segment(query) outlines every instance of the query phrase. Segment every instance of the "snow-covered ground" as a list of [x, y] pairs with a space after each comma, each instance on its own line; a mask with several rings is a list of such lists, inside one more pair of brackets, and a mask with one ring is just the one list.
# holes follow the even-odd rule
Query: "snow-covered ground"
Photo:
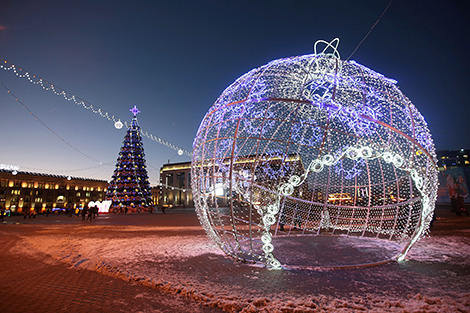
[[[470, 231], [460, 224], [470, 225], [468, 217], [454, 218], [450, 224], [439, 228], [439, 219], [436, 223], [437, 232], [419, 242], [409, 255], [409, 260], [401, 263], [394, 262], [378, 266], [348, 269], [286, 270], [269, 270], [262, 267], [238, 262], [226, 256], [211, 243], [195, 220], [194, 212], [179, 212], [170, 214], [151, 216], [156, 222], [139, 223], [93, 224], [77, 223], [36, 225], [28, 232], [18, 232], [22, 239], [15, 252], [43, 259], [48, 254], [50, 262], [62, 262], [72, 267], [92, 270], [169, 292], [181, 294], [199, 303], [220, 308], [228, 312], [315, 312], [322, 310], [341, 312], [370, 311], [377, 312], [470, 312]], [[168, 227], [162, 219], [174, 218]], [[343, 257], [339, 248], [337, 258]], [[144, 217], [129, 217], [135, 219]]]

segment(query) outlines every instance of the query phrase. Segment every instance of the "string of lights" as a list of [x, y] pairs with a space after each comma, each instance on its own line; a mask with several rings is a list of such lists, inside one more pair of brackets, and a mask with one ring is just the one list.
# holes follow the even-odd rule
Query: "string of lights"
[[0, 82], [1, 85], [3, 86], [7, 93], [11, 95], [15, 100], [18, 103], [33, 117], [39, 122], [50, 132], [58, 138], [67, 145], [76, 151], [89, 159], [94, 161], [95, 162], [102, 164], [102, 162], [94, 158], [83, 152], [59, 135], [47, 125], [32, 112], [24, 103], [7, 88], [3, 82]]
[[[27, 79], [30, 83], [41, 86], [44, 90], [53, 92], [56, 96], [63, 96], [65, 100], [71, 101], [87, 110], [91, 110], [93, 113], [98, 114], [109, 121], [112, 121], [117, 129], [121, 129], [124, 125], [128, 128], [128, 124], [126, 121], [122, 122], [120, 118], [96, 106], [66, 90], [37, 76], [27, 71], [20, 67], [18, 67], [4, 59], [0, 57], [0, 68], [4, 69], [5, 71], [12, 72], [18, 77]], [[170, 142], [141, 129], [140, 131], [142, 135], [154, 141], [178, 152], [178, 155], [184, 155], [192, 156], [191, 152], [171, 143]]]

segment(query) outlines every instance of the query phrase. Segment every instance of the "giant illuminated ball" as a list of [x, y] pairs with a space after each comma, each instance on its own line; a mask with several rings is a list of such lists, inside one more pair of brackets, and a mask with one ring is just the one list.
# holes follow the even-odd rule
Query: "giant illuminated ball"
[[[353, 61], [341, 60], [336, 49], [338, 40], [330, 42], [318, 41], [313, 54], [275, 60], [243, 75], [226, 89], [204, 116], [194, 140], [191, 177], [193, 197], [200, 222], [209, 236], [223, 251], [239, 260], [264, 263], [273, 269], [296, 264], [295, 254], [323, 236], [372, 240], [378, 243], [396, 243], [400, 248], [392, 259], [401, 261], [410, 249], [428, 230], [435, 206], [438, 173], [434, 145], [425, 120], [408, 98], [397, 88], [397, 82]], [[285, 252], [287, 242], [292, 248], [288, 258], [276, 254], [277, 250]], [[327, 44], [323, 51], [317, 53], [318, 44]], [[310, 255], [312, 261], [320, 256]]]

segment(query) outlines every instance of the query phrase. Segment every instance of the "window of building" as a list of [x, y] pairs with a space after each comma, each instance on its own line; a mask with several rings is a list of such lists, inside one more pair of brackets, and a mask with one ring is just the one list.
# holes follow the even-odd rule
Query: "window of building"
[[11, 194], [14, 195], [20, 195], [20, 192], [22, 191], [18, 190], [11, 190]]
[[40, 203], [44, 200], [42, 198], [38, 197], [36, 198], [35, 199], [36, 204], [37, 203]]

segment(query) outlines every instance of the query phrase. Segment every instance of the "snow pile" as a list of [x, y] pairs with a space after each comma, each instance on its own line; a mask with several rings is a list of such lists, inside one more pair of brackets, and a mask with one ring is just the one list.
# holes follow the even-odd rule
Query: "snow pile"
[[[418, 243], [410, 252], [408, 255], [409, 259], [420, 262], [451, 262], [454, 264], [470, 266], [470, 246], [468, 237], [456, 236], [447, 236], [443, 237], [426, 237], [422, 239]], [[456, 233], [460, 232], [464, 233], [464, 231], [456, 231]]]
[[[71, 228], [64, 233], [64, 229], [58, 226], [23, 237], [21, 244], [16, 247], [18, 253], [26, 253], [34, 257], [49, 256], [72, 267], [88, 269], [165, 291], [171, 294], [179, 294], [207, 306], [219, 308], [227, 312], [316, 312], [324, 310], [338, 312], [374, 311], [379, 312], [441, 312], [468, 311], [470, 307], [470, 297], [468, 279], [470, 275], [470, 246], [464, 237], [429, 237], [419, 242], [410, 255], [411, 265], [401, 266], [396, 263], [381, 267], [372, 267], [364, 269], [309, 271], [296, 270], [288, 271], [275, 271], [234, 261], [210, 243], [199, 227], [86, 226]], [[448, 266], [437, 274], [421, 273], [423, 262]], [[356, 248], [374, 248], [371, 243], [358, 243]]]

